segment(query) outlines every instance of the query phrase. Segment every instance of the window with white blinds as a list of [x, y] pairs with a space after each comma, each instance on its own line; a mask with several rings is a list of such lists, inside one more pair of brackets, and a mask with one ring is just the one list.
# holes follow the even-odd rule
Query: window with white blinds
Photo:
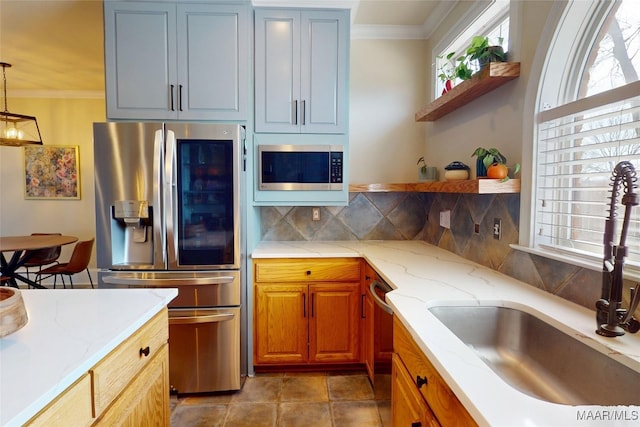
[[[611, 173], [617, 163], [624, 160], [631, 162], [640, 175], [640, 80], [630, 84], [560, 106], [540, 113], [538, 119], [536, 192], [535, 197], [535, 246], [544, 249], [551, 249], [573, 255], [603, 258], [603, 235], [611, 194]], [[626, 244], [629, 249], [627, 264], [640, 268], [640, 206], [633, 208]], [[618, 244], [624, 208], [618, 201], [617, 220], [618, 229], [613, 243]]]

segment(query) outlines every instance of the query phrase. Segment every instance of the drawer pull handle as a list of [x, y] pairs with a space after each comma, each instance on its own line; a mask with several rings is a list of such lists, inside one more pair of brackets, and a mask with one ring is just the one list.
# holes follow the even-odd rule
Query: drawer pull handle
[[411, 425], [411, 427], [422, 427], [422, 423], [420, 422], [413, 422]]
[[144, 354], [145, 357], [149, 355], [150, 353], [150, 347], [148, 346], [144, 348], [140, 348], [139, 353], [139, 354], [141, 358]]
[[426, 376], [424, 377], [416, 376], [416, 384], [419, 389], [424, 385], [428, 384], [428, 380]]

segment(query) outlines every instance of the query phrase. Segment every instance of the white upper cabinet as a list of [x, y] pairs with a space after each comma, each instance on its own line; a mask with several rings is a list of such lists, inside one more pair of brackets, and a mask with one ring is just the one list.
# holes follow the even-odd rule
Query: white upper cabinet
[[248, 39], [250, 35], [248, 24], [248, 10], [246, 5], [162, 3], [119, 1], [104, 1], [107, 115], [109, 119], [214, 120], [246, 120], [248, 99]]
[[347, 92], [349, 48], [349, 10], [340, 10], [255, 9], [255, 132], [276, 133], [329, 133], [340, 134], [347, 133], [348, 119], [348, 104]]

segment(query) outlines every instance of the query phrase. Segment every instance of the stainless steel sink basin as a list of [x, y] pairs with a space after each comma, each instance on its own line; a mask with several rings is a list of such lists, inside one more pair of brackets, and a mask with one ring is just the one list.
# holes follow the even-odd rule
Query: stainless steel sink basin
[[496, 374], [511, 386], [531, 396], [554, 403], [573, 405], [640, 405], [640, 373], [603, 354], [528, 313], [516, 309], [492, 306], [436, 306], [428, 310], [477, 354]]

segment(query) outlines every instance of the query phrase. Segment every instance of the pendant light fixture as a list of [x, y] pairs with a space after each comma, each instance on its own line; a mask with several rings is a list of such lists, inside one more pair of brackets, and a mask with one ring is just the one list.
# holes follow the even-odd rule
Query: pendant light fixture
[[0, 113], [0, 145], [9, 146], [42, 145], [42, 140], [36, 118], [32, 116], [10, 113], [7, 106], [6, 77], [6, 68], [10, 68], [11, 64], [0, 62], [2, 69], [4, 93], [4, 111]]

